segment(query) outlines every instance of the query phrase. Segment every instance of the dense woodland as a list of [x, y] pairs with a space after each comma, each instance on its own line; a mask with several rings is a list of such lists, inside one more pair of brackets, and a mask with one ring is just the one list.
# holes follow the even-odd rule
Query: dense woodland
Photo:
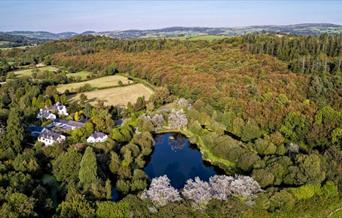
[[[0, 197], [1, 213], [11, 217], [130, 217], [220, 217], [224, 216], [239, 217], [305, 216], [314, 217], [326, 216], [334, 210], [341, 208], [342, 178], [342, 75], [341, 71], [342, 49], [342, 35], [300, 36], [284, 36], [265, 34], [253, 34], [211, 41], [198, 41], [159, 39], [120, 40], [103, 37], [83, 36], [43, 44], [34, 48], [5, 50], [0, 53], [0, 71], [2, 80], [7, 82], [0, 87], [0, 167]], [[264, 191], [258, 194], [252, 200], [234, 196], [224, 201], [213, 199], [201, 208], [193, 207], [190, 200], [177, 201], [155, 208], [150, 201], [139, 199], [139, 193], [151, 183], [142, 169], [153, 149], [153, 134], [166, 125], [171, 125], [170, 115], [159, 109], [173, 102], [178, 98], [185, 98], [191, 103], [191, 107], [183, 107], [187, 122], [182, 128], [175, 127], [199, 147], [205, 159], [224, 170], [228, 175], [241, 174], [250, 176], [257, 181]], [[11, 70], [41, 63], [62, 66], [70, 72], [86, 69], [99, 76], [119, 72], [127, 73], [133, 78], [143, 79], [158, 87], [151, 99], [140, 99], [125, 109], [114, 107], [105, 107], [100, 103], [96, 106], [91, 106], [83, 101], [71, 104], [66, 94], [60, 95], [55, 88], [56, 84], [69, 82], [67, 78], [57, 72], [41, 80], [23, 80], [11, 78]], [[72, 131], [66, 143], [46, 148], [29, 137], [24, 128], [32, 123], [43, 124], [34, 119], [39, 108], [61, 101], [72, 108], [72, 120], [87, 119], [86, 127]], [[111, 140], [107, 143], [87, 147], [81, 144], [94, 129], [110, 135]], [[116, 203], [110, 202], [113, 186], [119, 191], [123, 199]], [[117, 127], [113, 121], [120, 118], [129, 120], [122, 126]]]

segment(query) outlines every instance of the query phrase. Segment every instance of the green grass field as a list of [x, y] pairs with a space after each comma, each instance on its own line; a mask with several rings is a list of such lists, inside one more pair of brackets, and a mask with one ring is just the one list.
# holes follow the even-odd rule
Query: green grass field
[[[14, 72], [15, 75], [20, 78], [27, 77], [31, 77], [33, 72], [35, 68], [29, 68], [31, 69], [25, 69], [19, 70]], [[37, 69], [41, 72], [38, 73], [41, 73], [45, 71], [49, 71], [52, 72], [58, 70], [58, 68], [51, 66], [43, 66], [45, 67], [36, 68]]]
[[85, 80], [88, 78], [86, 77], [92, 74], [92, 73], [88, 71], [78, 71], [80, 72], [72, 73], [68, 73], [66, 76], [69, 78], [73, 77], [76, 78], [80, 78], [81, 80]]
[[73, 83], [67, 84], [65, 84], [57, 86], [57, 91], [61, 93], [63, 93], [67, 90], [71, 91], [72, 92], [77, 91], [77, 89], [87, 84], [88, 84], [93, 88], [106, 88], [118, 86], [120, 82], [121, 81], [123, 85], [126, 85], [134, 83], [126, 77], [118, 75], [113, 75], [115, 76], [109, 76], [97, 78], [95, 79], [82, 82]]

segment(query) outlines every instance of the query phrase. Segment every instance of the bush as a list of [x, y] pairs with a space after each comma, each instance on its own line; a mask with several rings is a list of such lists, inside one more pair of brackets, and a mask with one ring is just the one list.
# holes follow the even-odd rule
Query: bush
[[99, 218], [116, 218], [129, 217], [129, 205], [127, 202], [123, 201], [121, 202], [116, 203], [110, 202], [97, 202], [96, 217]]
[[302, 200], [309, 199], [318, 194], [322, 191], [321, 190], [320, 184], [305, 184], [307, 185], [303, 185], [297, 188], [290, 188], [289, 190], [294, 196], [297, 200]]
[[284, 190], [277, 192], [270, 198], [270, 210], [273, 211], [282, 208], [291, 209], [295, 204], [295, 199], [292, 194]]
[[253, 171], [252, 177], [259, 183], [262, 188], [263, 186], [263, 188], [273, 184], [273, 183], [275, 179], [274, 175], [268, 171], [264, 169], [257, 169]]
[[321, 188], [321, 193], [326, 196], [329, 197], [333, 197], [338, 195], [339, 194], [338, 189], [338, 187], [334, 184], [335, 183], [331, 181], [327, 181], [325, 185]]

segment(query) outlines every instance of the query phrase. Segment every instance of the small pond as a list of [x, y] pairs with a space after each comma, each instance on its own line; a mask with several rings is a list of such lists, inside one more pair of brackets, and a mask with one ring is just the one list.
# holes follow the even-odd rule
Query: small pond
[[166, 133], [164, 134], [160, 134], [155, 136], [155, 143], [154, 150], [144, 170], [149, 177], [151, 179], [158, 176], [167, 175], [171, 181], [172, 186], [179, 189], [184, 187], [185, 184], [188, 179], [198, 177], [202, 180], [208, 181], [209, 177], [218, 174], [215, 168], [202, 160], [202, 156], [199, 150], [193, 145], [189, 141], [186, 137], [180, 134], [174, 133]]

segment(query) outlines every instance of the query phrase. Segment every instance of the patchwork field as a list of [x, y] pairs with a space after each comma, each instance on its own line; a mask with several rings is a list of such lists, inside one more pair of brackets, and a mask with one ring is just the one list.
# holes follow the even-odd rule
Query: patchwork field
[[35, 69], [36, 69], [40, 72], [37, 73], [41, 73], [45, 71], [49, 71], [52, 72], [58, 70], [58, 68], [51, 66], [43, 66], [45, 67], [35, 68], [26, 69], [15, 71], [14, 73], [16, 76], [21, 78], [26, 77], [31, 77]]
[[[153, 94], [153, 90], [149, 88], [142, 84], [135, 84], [127, 86], [111, 88], [98, 90], [87, 92], [82, 93], [82, 94], [86, 95], [90, 104], [96, 104], [97, 99], [98, 100], [103, 100], [105, 105], [117, 105], [126, 106], [129, 102], [134, 103], [135, 103], [138, 98], [144, 96], [146, 100], [147, 99]], [[79, 100], [81, 93], [79, 93], [70, 100], [74, 101]]]
[[94, 88], [103, 88], [116, 86], [120, 85], [120, 80], [122, 84], [123, 85], [127, 85], [133, 83], [133, 81], [132, 81], [127, 78], [123, 76], [117, 75], [113, 75], [115, 76], [110, 76], [102, 77], [95, 79], [82, 82], [66, 84], [61, 85], [57, 86], [57, 91], [61, 93], [63, 93], [67, 90], [72, 91], [74, 91], [83, 86], [87, 84]]

